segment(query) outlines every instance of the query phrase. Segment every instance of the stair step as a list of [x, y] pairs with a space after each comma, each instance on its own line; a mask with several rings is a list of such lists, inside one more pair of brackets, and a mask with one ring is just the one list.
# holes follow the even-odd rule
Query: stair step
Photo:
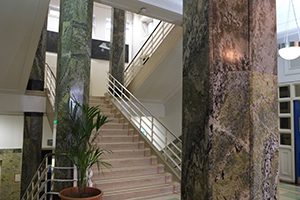
[[118, 123], [123, 123], [127, 122], [126, 119], [125, 119], [122, 117], [108, 117], [109, 122]]
[[129, 123], [119, 123], [109, 122], [105, 124], [102, 126], [102, 129], [124, 129], [129, 128]]
[[112, 150], [129, 149], [143, 149], [145, 145], [143, 141], [138, 141], [140, 142], [128, 142], [112, 143], [101, 143], [103, 142], [98, 143], [101, 147], [107, 150], [111, 150], [114, 151]]
[[165, 172], [164, 167], [164, 165], [160, 164], [156, 164], [158, 165], [137, 166], [131, 167], [126, 167], [114, 168], [104, 169], [100, 171], [102, 172], [94, 171], [93, 180], [97, 180], [117, 178], [133, 176], [138, 176], [152, 174], [156, 174], [163, 173]]
[[118, 118], [122, 116], [121, 114], [115, 113], [109, 112], [111, 113], [107, 112], [101, 112], [102, 115], [104, 115], [109, 119], [114, 118]]
[[110, 159], [104, 160], [111, 164], [113, 168], [120, 167], [138, 166], [147, 165], [152, 165], [157, 164], [157, 157], [155, 156], [148, 156], [150, 157], [133, 158], [124, 158]]
[[139, 140], [139, 136], [137, 135], [133, 135], [129, 136], [124, 134], [125, 135], [103, 135], [99, 137], [96, 138], [96, 142], [100, 142], [100, 141], [105, 143], [122, 142], [137, 142]]
[[146, 149], [138, 149], [122, 150], [113, 150], [112, 152], [109, 156], [109, 158], [126, 158], [139, 157], [150, 156], [151, 154], [151, 152], [149, 148], [144, 148]]
[[103, 128], [100, 130], [100, 134], [103, 135], [112, 135], [117, 134], [130, 135], [130, 133], [132, 134], [134, 133], [134, 129], [130, 129], [126, 128], [122, 129], [111, 129]]
[[170, 194], [172, 194], [178, 190], [179, 186], [180, 185], [172, 183], [170, 184], [157, 185], [153, 186], [141, 187], [132, 189], [128, 189], [116, 191], [107, 192], [103, 191], [104, 193], [104, 199], [107, 200], [115, 200], [135, 198], [143, 198], [144, 196], [148, 196], [152, 195], [153, 196], [157, 195], [157, 197], [160, 196]]
[[101, 112], [106, 113], [107, 112], [111, 112], [118, 113], [118, 112], [115, 107], [111, 106], [106, 106], [102, 104], [99, 105]]
[[164, 194], [157, 194], [146, 196], [134, 198], [126, 199], [129, 200], [179, 200], [181, 199], [180, 194], [171, 194], [168, 193]]
[[99, 180], [94, 182], [95, 186], [95, 187], [100, 188], [104, 191], [108, 192], [111, 191], [115, 191], [123, 189], [129, 189], [138, 187], [142, 187], [160, 184], [170, 183], [172, 182], [172, 178], [171, 174], [167, 173], [162, 173], [164, 174], [157, 174], [142, 176], [119, 178], [104, 180]]

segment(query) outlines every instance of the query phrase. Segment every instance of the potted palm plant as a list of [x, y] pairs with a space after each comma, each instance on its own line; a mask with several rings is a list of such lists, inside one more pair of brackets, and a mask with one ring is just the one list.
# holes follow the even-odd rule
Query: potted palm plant
[[78, 177], [77, 185], [79, 186], [63, 189], [60, 193], [60, 198], [63, 200], [79, 199], [90, 200], [102, 200], [102, 194], [101, 190], [87, 186], [88, 180], [88, 174], [91, 167], [97, 163], [98, 169], [102, 166], [108, 167], [110, 164], [104, 161], [102, 157], [107, 151], [96, 145], [94, 142], [96, 138], [99, 134], [99, 130], [104, 124], [108, 122], [107, 116], [101, 114], [101, 112], [98, 106], [90, 106], [86, 104], [81, 104], [75, 100], [71, 99], [68, 105], [68, 113], [67, 120], [69, 123], [69, 129], [71, 137], [70, 147], [68, 149], [66, 153], [68, 157], [73, 163], [77, 169], [77, 179]]

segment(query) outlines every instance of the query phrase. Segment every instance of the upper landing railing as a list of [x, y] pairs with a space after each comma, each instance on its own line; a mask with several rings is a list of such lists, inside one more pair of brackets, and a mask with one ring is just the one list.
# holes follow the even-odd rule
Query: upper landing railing
[[167, 36], [175, 25], [162, 21], [159, 22], [159, 23], [151, 34], [145, 42], [138, 52], [124, 71], [124, 86], [127, 87], [137, 74], [143, 67], [144, 65], [153, 54]]
[[45, 67], [45, 88], [47, 89], [47, 93], [50, 103], [52, 107], [53, 108], [54, 108], [55, 98], [56, 79], [54, 74], [49, 65], [46, 62]]

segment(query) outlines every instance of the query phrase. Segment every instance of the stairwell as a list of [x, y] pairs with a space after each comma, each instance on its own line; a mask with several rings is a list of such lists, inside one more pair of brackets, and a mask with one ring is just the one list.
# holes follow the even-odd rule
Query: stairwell
[[101, 189], [104, 193], [104, 200], [118, 200], [122, 199], [127, 200], [180, 200], [180, 183], [172, 181], [172, 174], [165, 171], [165, 166], [159, 162], [157, 157], [152, 152], [145, 142], [141, 139], [138, 133], [114, 106], [107, 97], [90, 97], [90, 105], [99, 105], [103, 114], [107, 115], [110, 120], [111, 121], [102, 127], [99, 138], [97, 138], [97, 143], [105, 149], [113, 152], [104, 158], [112, 164], [111, 168], [98, 171], [97, 166], [93, 166], [93, 186]]

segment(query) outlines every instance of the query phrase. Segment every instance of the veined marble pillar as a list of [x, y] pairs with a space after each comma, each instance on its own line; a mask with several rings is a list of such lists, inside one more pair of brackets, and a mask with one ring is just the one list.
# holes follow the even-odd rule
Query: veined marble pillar
[[112, 8], [112, 26], [111, 37], [110, 58], [110, 64], [109, 71], [112, 75], [115, 78], [121, 83], [123, 84], [124, 77], [125, 55], [125, 11], [116, 8]]
[[[55, 150], [57, 153], [61, 153], [65, 152], [69, 145], [70, 140], [69, 127], [66, 121], [67, 113], [67, 106], [68, 102], [71, 97], [82, 103], [88, 103], [89, 95], [90, 73], [91, 38], [92, 32], [93, 0], [60, 0], [60, 7], [59, 38], [58, 50], [57, 73], [55, 108], [57, 121], [56, 134], [56, 146]], [[63, 171], [60, 175], [59, 171], [56, 173], [57, 177], [65, 178], [72, 176], [72, 172]], [[71, 164], [65, 159], [58, 158], [57, 162], [57, 166], [64, 166]]]
[[38, 167], [41, 161], [42, 138], [43, 132], [42, 134], [43, 128], [43, 113], [39, 113], [27, 112], [28, 113], [24, 113], [24, 133], [23, 140], [22, 157], [22, 161], [21, 184], [21, 196], [23, 195], [26, 190]]
[[225, 0], [184, 0], [183, 41], [183, 154], [182, 179], [182, 200], [248, 199], [255, 200], [277, 199], [278, 170], [277, 89], [277, 56], [276, 33], [275, 0], [245, 0], [241, 1]]
[[[21, 196], [23, 195], [36, 171], [41, 161], [42, 142], [43, 128], [43, 113], [30, 112], [26, 112], [24, 115], [24, 129], [22, 155], [22, 162], [21, 185]], [[46, 19], [42, 30], [41, 35], [36, 53], [31, 71], [29, 80], [27, 86], [27, 90], [33, 90], [44, 91], [44, 81], [45, 59], [46, 49], [47, 27], [47, 19]]]

